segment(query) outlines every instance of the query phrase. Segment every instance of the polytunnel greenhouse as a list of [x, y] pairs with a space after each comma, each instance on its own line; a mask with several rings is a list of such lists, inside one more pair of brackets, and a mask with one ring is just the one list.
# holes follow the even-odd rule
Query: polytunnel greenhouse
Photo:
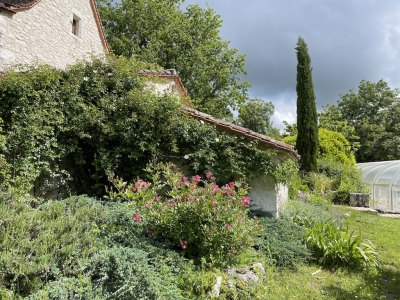
[[391, 212], [400, 213], [400, 159], [395, 161], [388, 161], [364, 163], [358, 163], [356, 167], [360, 170], [365, 183], [370, 186], [370, 205], [372, 208], [381, 210], [387, 212]]

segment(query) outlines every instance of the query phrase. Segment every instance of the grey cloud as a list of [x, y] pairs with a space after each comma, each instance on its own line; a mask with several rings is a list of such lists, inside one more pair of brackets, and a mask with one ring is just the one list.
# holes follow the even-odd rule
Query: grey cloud
[[[397, 13], [400, 9], [400, 3], [394, 0], [382, 1], [372, 0], [368, 1], [350, 0], [321, 0], [317, 1], [303, 0], [254, 0], [245, 2], [241, 0], [216, 0], [209, 2], [209, 6], [219, 13], [224, 21], [221, 33], [223, 38], [231, 41], [231, 46], [238, 48], [240, 52], [247, 55], [248, 80], [254, 85], [250, 94], [263, 98], [271, 99], [285, 93], [295, 93], [296, 59], [294, 49], [298, 36], [302, 35], [308, 44], [313, 67], [314, 84], [319, 108], [326, 103], [335, 103], [339, 93], [345, 93], [351, 88], [357, 88], [358, 83], [363, 79], [374, 81], [385, 78], [393, 85], [400, 86], [400, 77], [395, 67], [399, 61], [400, 31], [399, 18]], [[204, 7], [206, 1], [190, 0], [186, 4], [198, 4]]]

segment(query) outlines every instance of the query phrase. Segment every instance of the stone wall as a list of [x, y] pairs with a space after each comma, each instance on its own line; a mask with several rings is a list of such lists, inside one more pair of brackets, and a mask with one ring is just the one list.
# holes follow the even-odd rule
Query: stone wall
[[263, 176], [251, 180], [249, 184], [251, 188], [249, 195], [249, 197], [251, 200], [251, 210], [260, 210], [265, 211], [271, 213], [275, 217], [279, 217], [280, 214], [284, 206], [288, 199], [288, 190], [286, 186], [281, 184], [276, 184], [272, 177], [268, 176]]
[[[92, 56], [103, 56], [105, 52], [97, 26], [92, 8], [89, 0], [42, 0], [36, 5], [29, 9], [20, 10], [15, 14], [5, 11], [0, 11], [0, 72], [4, 72], [8, 68], [16, 64], [26, 64], [43, 63], [51, 65], [58, 68], [63, 68], [70, 64], [74, 64], [77, 60], [88, 59]], [[72, 33], [72, 26], [73, 18], [77, 19], [79, 29], [78, 36]]]
[[148, 80], [147, 85], [147, 89], [159, 96], [161, 96], [165, 94], [170, 95], [182, 96], [182, 94], [177, 86], [176, 82], [175, 81], [171, 76], [171, 78], [167, 78], [149, 77]]

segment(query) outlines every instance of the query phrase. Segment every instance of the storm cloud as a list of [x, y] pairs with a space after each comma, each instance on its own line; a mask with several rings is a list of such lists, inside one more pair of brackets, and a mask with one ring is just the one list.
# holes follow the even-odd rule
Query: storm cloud
[[[298, 37], [302, 36], [308, 45], [313, 68], [313, 79], [318, 109], [327, 104], [335, 104], [341, 93], [346, 93], [351, 89], [356, 89], [361, 80], [365, 79], [375, 82], [381, 79], [386, 80], [392, 88], [400, 87], [400, 1], [394, 0], [289, 0], [213, 0], [207, 4], [222, 16], [223, 24], [220, 35], [230, 42], [230, 46], [238, 49], [240, 53], [246, 54], [248, 76], [245, 77], [253, 86], [250, 90], [251, 97], [258, 97], [274, 103], [275, 107], [274, 125], [282, 128], [281, 121], [295, 122], [296, 102], [296, 55], [294, 50]], [[187, 0], [184, 5], [196, 4], [206, 8], [206, 0]]]

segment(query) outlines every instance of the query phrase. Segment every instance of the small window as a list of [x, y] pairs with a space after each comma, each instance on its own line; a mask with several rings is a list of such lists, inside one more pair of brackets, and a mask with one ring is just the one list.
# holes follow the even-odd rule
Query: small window
[[81, 37], [81, 19], [74, 14], [73, 16], [72, 23], [72, 34], [78, 37]]

